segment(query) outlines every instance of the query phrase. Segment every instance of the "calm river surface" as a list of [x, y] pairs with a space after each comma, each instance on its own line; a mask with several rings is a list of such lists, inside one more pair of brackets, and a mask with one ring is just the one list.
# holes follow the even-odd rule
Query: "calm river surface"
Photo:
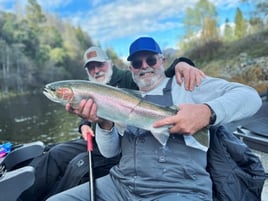
[[46, 143], [52, 143], [64, 141], [72, 139], [79, 137], [78, 129], [78, 125], [81, 119], [75, 115], [69, 114], [62, 105], [53, 102], [47, 99], [42, 93], [36, 94], [19, 96], [0, 101], [0, 142], [1, 144], [8, 141], [15, 144], [20, 143], [25, 143], [40, 140]]

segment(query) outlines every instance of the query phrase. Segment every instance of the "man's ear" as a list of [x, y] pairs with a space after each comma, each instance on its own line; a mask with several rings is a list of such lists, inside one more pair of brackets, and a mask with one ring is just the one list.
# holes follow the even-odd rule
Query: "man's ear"
[[162, 59], [162, 63], [165, 64], [166, 64], [166, 58], [164, 56]]
[[131, 65], [128, 66], [130, 67], [128, 67], [131, 72], [133, 71], [133, 69]]

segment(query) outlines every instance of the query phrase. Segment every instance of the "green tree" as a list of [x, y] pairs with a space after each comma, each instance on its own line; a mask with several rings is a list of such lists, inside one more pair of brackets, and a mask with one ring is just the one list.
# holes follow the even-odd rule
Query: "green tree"
[[16, 15], [15, 15], [11, 13], [1, 13], [0, 18], [0, 37], [7, 42], [10, 43], [14, 40], [14, 33], [18, 28], [18, 26], [16, 22], [17, 20]]
[[13, 67], [11, 75], [12, 75], [12, 79], [11, 83], [13, 83], [13, 90], [15, 90], [19, 92], [23, 92], [29, 90], [29, 86], [32, 84], [34, 79], [35, 79], [32, 75], [32, 74], [34, 71], [34, 65], [32, 61], [24, 55], [24, 48], [25, 48], [23, 44], [20, 44], [16, 43], [18, 44], [13, 44], [11, 48], [12, 48], [12, 52], [15, 59], [12, 60], [12, 65]]
[[127, 65], [119, 58], [113, 48], [108, 48], [107, 47], [106, 52], [109, 58], [113, 61], [114, 65], [115, 65], [119, 68], [123, 69], [127, 69]]
[[252, 16], [251, 18], [250, 16], [249, 22], [250, 26], [249, 31], [250, 34], [255, 33], [259, 31], [264, 30], [265, 26], [265, 24], [263, 20], [256, 16]]
[[93, 43], [91, 37], [82, 30], [81, 27], [78, 27], [75, 31], [77, 40], [79, 41], [80, 46], [82, 50], [86, 50], [89, 47], [93, 45]]
[[195, 15], [195, 10], [191, 8], [187, 7], [189, 8], [186, 8], [186, 12], [184, 20], [185, 29], [186, 31], [186, 36], [184, 37], [189, 37], [194, 36], [192, 35], [196, 32], [198, 32], [199, 27], [200, 29], [200, 23], [198, 26], [197, 23], [198, 23], [195, 16], [196, 14]]
[[205, 42], [214, 41], [219, 39], [219, 36], [217, 28], [217, 23], [216, 19], [211, 18], [207, 17], [204, 20], [204, 22], [201, 35], [201, 40]]
[[64, 28], [62, 32], [63, 44], [64, 49], [66, 49], [69, 56], [73, 59], [80, 59], [83, 51], [85, 50], [82, 48], [81, 47], [80, 41], [78, 39], [76, 33], [76, 29], [68, 22], [64, 24]]
[[[26, 91], [40, 90], [45, 83], [61, 79], [87, 79], [86, 74], [84, 72], [82, 55], [86, 49], [93, 44], [91, 37], [80, 28], [75, 27], [67, 21], [63, 21], [57, 16], [50, 13], [43, 13], [41, 6], [38, 5], [37, 0], [28, 0], [25, 13], [22, 5], [17, 0], [15, 13], [10, 13], [0, 10], [0, 89], [2, 93], [8, 93], [11, 91], [21, 92]], [[117, 56], [113, 50], [113, 56], [117, 65], [121, 67], [123, 63]]]
[[186, 30], [186, 38], [189, 38], [193, 36], [193, 34], [197, 34], [199, 32], [201, 33], [201, 37], [204, 42], [218, 38], [217, 25], [217, 14], [215, 5], [207, 0], [199, 0], [194, 6], [193, 8], [187, 8], [186, 10], [186, 14], [184, 20], [184, 22]]
[[229, 42], [229, 41], [233, 41], [234, 37], [233, 38], [234, 33], [233, 35], [233, 30], [232, 26], [231, 26], [228, 18], [227, 18], [224, 25], [223, 40]]
[[238, 8], [236, 9], [235, 22], [235, 27], [234, 34], [236, 39], [239, 39], [243, 37], [247, 34], [247, 26], [246, 22], [247, 23], [245, 19], [244, 18], [242, 11]]
[[35, 34], [33, 30], [29, 25], [27, 20], [23, 19], [21, 19], [16, 23], [18, 24], [17, 28], [13, 33], [14, 37], [12, 43], [17, 43], [24, 47], [24, 51], [23, 49], [25, 55], [31, 58], [35, 58], [35, 56], [38, 51], [39, 45], [39, 41], [38, 36], [40, 35]]
[[268, 28], [268, 2], [266, 1], [254, 1], [253, 4], [255, 7], [256, 8], [253, 13], [253, 17], [251, 17], [250, 22], [250, 23], [255, 29], [259, 30], [263, 30], [267, 28]]
[[44, 26], [44, 29], [47, 31], [44, 31], [40, 34], [39, 39], [40, 43], [43, 44], [49, 45], [52, 48], [59, 48], [63, 47], [63, 40], [60, 33], [55, 27], [51, 26]]
[[46, 18], [42, 11], [42, 9], [40, 5], [38, 4], [36, 0], [28, 0], [28, 4], [26, 6], [26, 16], [27, 24], [29, 28], [29, 30], [26, 30], [30, 33], [31, 37], [31, 38], [34, 42], [34, 46], [31, 47], [31, 53], [29, 56], [36, 59], [37, 63], [38, 63], [38, 67], [43, 63], [43, 59], [42, 54], [43, 49], [40, 48], [40, 36], [43, 31], [47, 31], [43, 28], [44, 23], [46, 22]]
[[0, 70], [1, 74], [0, 78], [1, 84], [1, 92], [5, 94], [7, 94], [9, 91], [8, 81], [10, 78], [10, 50], [9, 46], [4, 40], [0, 40]]
[[53, 48], [55, 49], [51, 49], [49, 53], [50, 54], [50, 58], [58, 65], [63, 66], [66, 58], [67, 58], [68, 55], [67, 55], [65, 50], [62, 48]]
[[37, 26], [43, 23], [46, 22], [46, 18], [42, 11], [41, 7], [37, 2], [36, 0], [28, 0], [28, 3], [26, 7], [26, 17], [31, 27], [34, 28], [39, 27]]

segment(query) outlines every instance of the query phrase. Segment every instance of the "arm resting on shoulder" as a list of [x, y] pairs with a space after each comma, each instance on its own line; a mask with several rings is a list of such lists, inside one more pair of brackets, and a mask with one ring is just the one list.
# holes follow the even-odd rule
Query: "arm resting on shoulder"
[[195, 65], [190, 59], [183, 57], [178, 57], [180, 58], [176, 58], [170, 66], [170, 67], [166, 69], [165, 73], [167, 77], [173, 77], [175, 74], [175, 66], [180, 62], [185, 62], [192, 66], [196, 66]]

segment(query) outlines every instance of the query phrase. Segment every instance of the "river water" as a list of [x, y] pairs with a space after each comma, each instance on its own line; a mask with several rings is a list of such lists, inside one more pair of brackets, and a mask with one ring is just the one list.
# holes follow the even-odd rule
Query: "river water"
[[40, 140], [47, 144], [48, 143], [55, 143], [64, 141], [72, 139], [79, 137], [78, 129], [78, 125], [80, 121], [80, 118], [67, 112], [63, 106], [57, 103], [55, 103], [49, 100], [42, 94], [37, 93], [37, 94], [26, 95], [14, 97], [4, 100], [0, 101], [0, 142], [1, 144], [8, 141], [15, 144], [25, 143]]

